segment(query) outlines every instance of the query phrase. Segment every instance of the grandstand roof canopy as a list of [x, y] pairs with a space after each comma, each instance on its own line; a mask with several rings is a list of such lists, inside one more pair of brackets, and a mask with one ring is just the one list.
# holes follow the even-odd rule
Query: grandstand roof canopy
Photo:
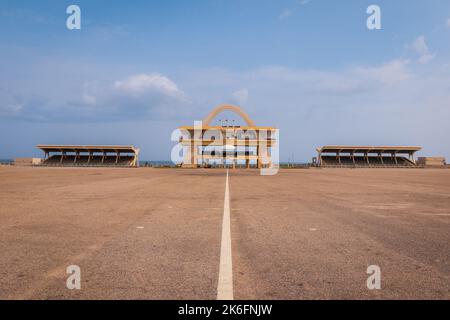
[[421, 150], [422, 148], [418, 146], [343, 146], [336, 145], [332, 146], [324, 146], [316, 149], [320, 153], [363, 153], [398, 153], [409, 154], [414, 153]]
[[133, 146], [109, 145], [39, 145], [36, 147], [45, 152], [111, 152], [131, 153], [135, 153], [135, 154], [139, 153], [139, 149]]

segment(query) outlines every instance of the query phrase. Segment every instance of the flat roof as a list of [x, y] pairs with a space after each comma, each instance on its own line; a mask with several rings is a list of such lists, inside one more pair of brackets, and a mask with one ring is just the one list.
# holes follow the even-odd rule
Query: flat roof
[[45, 152], [92, 152], [115, 152], [119, 151], [122, 152], [135, 153], [139, 153], [139, 149], [133, 146], [115, 145], [39, 145], [36, 147]]
[[422, 147], [416, 146], [352, 146], [334, 145], [329, 146], [325, 146], [315, 149], [319, 152], [326, 153], [326, 152], [330, 153], [343, 152], [352, 152], [356, 153], [360, 152], [379, 153], [387, 152], [404, 153], [411, 153], [419, 151], [423, 148]]

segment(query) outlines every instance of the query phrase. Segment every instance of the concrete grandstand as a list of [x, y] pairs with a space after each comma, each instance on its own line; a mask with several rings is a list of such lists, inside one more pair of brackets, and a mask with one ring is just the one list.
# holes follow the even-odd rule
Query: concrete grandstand
[[40, 149], [46, 154], [42, 163], [43, 166], [85, 166], [132, 167], [138, 167], [138, 161], [139, 149], [132, 146], [126, 146], [112, 145], [108, 146], [102, 145], [39, 145], [36, 147]]
[[320, 167], [417, 167], [414, 155], [417, 151], [421, 151], [421, 147], [411, 146], [324, 146], [317, 149], [318, 154], [317, 158], [313, 159], [313, 163]]

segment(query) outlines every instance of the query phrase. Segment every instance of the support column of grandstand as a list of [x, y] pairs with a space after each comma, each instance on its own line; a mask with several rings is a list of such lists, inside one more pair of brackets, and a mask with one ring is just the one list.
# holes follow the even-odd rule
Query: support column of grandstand
[[316, 162], [317, 165], [321, 167], [416, 167], [416, 163], [414, 159], [414, 154], [421, 149], [421, 147], [399, 146], [324, 146], [317, 149], [318, 155]]

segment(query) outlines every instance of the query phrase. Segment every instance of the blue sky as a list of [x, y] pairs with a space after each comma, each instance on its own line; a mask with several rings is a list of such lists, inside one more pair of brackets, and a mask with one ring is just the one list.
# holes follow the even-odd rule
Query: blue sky
[[[294, 156], [296, 161], [308, 161], [314, 154], [314, 149], [322, 144], [423, 145], [423, 154], [450, 156], [450, 0], [398, 0], [394, 1], [330, 0], [253, 1], [249, 0], [169, 1], [69, 1], [10, 1], [0, 0], [0, 158], [40, 155], [34, 146], [40, 143], [77, 144], [133, 144], [141, 147], [143, 159], [169, 160], [171, 147], [170, 134], [178, 125], [189, 125], [202, 118], [216, 105], [226, 103], [240, 104], [259, 125], [274, 125], [280, 128], [280, 152], [282, 161]], [[366, 9], [371, 4], [379, 4], [382, 14], [382, 30], [369, 31], [366, 26]], [[81, 7], [82, 29], [69, 31], [66, 27], [66, 7], [75, 3]]]

